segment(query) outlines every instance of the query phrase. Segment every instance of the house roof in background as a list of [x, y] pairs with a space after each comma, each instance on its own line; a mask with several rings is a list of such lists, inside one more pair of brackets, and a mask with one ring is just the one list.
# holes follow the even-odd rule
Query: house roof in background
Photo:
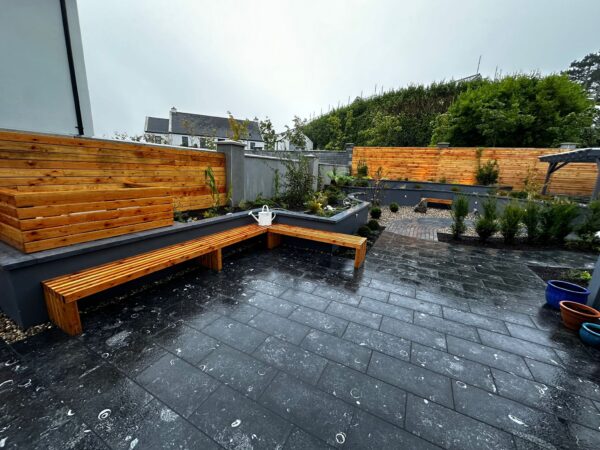
[[[229, 138], [231, 133], [228, 118], [179, 112], [172, 112], [170, 117], [172, 121], [171, 126], [171, 132], [177, 134], [214, 137], [225, 138]], [[155, 133], [169, 133], [169, 119], [164, 119], [152, 117], [146, 117], [146, 132]], [[248, 128], [249, 135], [247, 139], [257, 141], [263, 141], [257, 121], [249, 121]], [[239, 124], [244, 121], [238, 120]]]
[[146, 116], [145, 132], [152, 133], [158, 133], [167, 134], [169, 129], [169, 119], [159, 118]]

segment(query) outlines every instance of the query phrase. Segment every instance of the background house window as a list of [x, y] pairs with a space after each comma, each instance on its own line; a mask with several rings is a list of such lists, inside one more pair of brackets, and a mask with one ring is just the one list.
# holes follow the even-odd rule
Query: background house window
[[187, 146], [185, 147], [189, 146], [189, 141], [187, 136], [182, 136], [182, 146]]
[[255, 148], [255, 143], [253, 142], [250, 143], [250, 147], [253, 151]]

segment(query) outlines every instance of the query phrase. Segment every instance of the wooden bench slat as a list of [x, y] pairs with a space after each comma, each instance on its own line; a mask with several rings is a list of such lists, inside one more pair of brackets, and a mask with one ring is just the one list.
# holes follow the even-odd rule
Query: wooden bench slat
[[292, 237], [305, 238], [335, 245], [346, 246], [354, 248], [360, 248], [365, 241], [366, 243], [366, 238], [338, 233], [312, 229], [282, 224], [277, 224], [269, 226], [269, 231], [278, 234], [280, 234]]

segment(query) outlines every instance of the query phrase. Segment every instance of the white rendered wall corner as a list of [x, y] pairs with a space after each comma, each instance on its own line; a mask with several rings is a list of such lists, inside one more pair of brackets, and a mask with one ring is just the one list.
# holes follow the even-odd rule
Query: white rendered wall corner
[[[1, 0], [0, 15], [0, 97], [0, 128], [71, 135], [93, 135], [93, 126], [76, 0]], [[71, 60], [68, 56], [66, 33], [70, 34]], [[68, 31], [63, 25], [63, 6], [67, 17]]]

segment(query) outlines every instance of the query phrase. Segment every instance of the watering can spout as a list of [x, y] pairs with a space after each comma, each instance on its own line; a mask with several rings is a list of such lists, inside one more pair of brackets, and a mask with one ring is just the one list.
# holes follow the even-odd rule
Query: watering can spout
[[269, 210], [269, 208], [267, 205], [263, 205], [262, 209], [258, 213], [257, 217], [251, 210], [249, 213], [258, 223], [261, 226], [270, 226], [273, 220], [276, 216], [276, 213]]

